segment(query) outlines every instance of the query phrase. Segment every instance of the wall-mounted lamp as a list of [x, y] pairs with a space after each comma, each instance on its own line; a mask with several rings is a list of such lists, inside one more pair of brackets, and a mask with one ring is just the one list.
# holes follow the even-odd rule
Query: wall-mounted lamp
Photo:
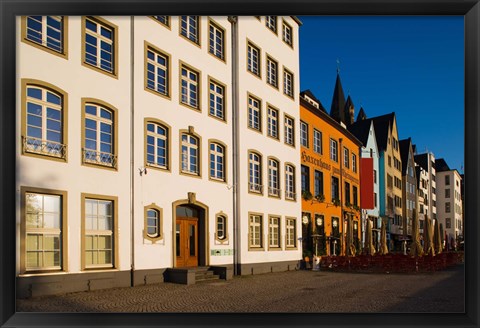
[[140, 176], [142, 176], [144, 173], [146, 176], [147, 172], [147, 168], [145, 167], [141, 167], [138, 169], [139, 171]]

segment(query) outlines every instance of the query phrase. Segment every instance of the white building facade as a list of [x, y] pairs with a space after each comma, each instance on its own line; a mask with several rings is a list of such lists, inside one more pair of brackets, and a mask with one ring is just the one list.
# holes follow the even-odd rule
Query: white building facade
[[[298, 140], [299, 109], [297, 92], [299, 84], [298, 19], [291, 17], [201, 17], [197, 16], [93, 17], [30, 16], [17, 19], [17, 145], [17, 276], [19, 297], [102, 288], [163, 282], [167, 269], [190, 267], [223, 267], [226, 277], [243, 264], [256, 263], [261, 267], [287, 269], [301, 257], [296, 249], [300, 203], [281, 197], [269, 197], [269, 191], [281, 190], [287, 162], [293, 167], [292, 190], [298, 190], [299, 150], [283, 142], [283, 118], [285, 114], [293, 119], [293, 138]], [[256, 179], [250, 180], [249, 157], [253, 152], [260, 155], [262, 195], [251, 193], [249, 182], [253, 182], [255, 192]], [[247, 117], [250, 95], [260, 100], [261, 134], [248, 127], [248, 121], [257, 124], [255, 118]], [[260, 79], [248, 71], [248, 39], [259, 48]], [[279, 184], [267, 190], [270, 158], [278, 160]], [[277, 139], [268, 137], [272, 113], [268, 106], [278, 110]], [[267, 84], [267, 77], [271, 78], [275, 60], [278, 90]], [[259, 230], [249, 220], [257, 221], [256, 215], [261, 217]], [[262, 241], [260, 252], [256, 246], [257, 235]], [[260, 270], [245, 270], [236, 274], [255, 273]], [[265, 35], [259, 36], [259, 23], [265, 30]], [[270, 27], [276, 23], [277, 33], [272, 33]], [[271, 263], [284, 262], [279, 267]], [[284, 89], [293, 96], [282, 94]]]

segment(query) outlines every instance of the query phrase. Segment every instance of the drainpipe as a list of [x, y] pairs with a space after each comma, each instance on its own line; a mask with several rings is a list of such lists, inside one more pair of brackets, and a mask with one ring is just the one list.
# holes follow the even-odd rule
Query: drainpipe
[[130, 212], [131, 210], [130, 219], [131, 239], [130, 243], [131, 247], [131, 267], [130, 271], [131, 287], [134, 287], [135, 256], [134, 255], [135, 248], [134, 241], [134, 179], [135, 175], [134, 164], [134, 16], [131, 16], [131, 28], [130, 43], [131, 41], [130, 50], [131, 51], [130, 58], [130, 72], [131, 76], [130, 89], [130, 109], [131, 113], [130, 126], [130, 170]]
[[340, 179], [339, 194], [341, 210], [341, 225], [342, 229], [341, 240], [341, 252], [343, 248], [344, 250], [345, 248], [345, 254], [346, 256], [345, 237], [344, 214], [343, 203], [343, 191], [342, 193], [343, 187], [343, 178], [342, 180], [343, 174], [343, 166], [342, 157], [343, 149], [342, 144], [343, 138], [339, 138], [339, 150], [340, 170]]
[[240, 138], [239, 134], [238, 85], [239, 80], [238, 71], [238, 16], [229, 16], [228, 19], [231, 24], [231, 49], [232, 57], [232, 131], [233, 179], [233, 236], [234, 254], [233, 263], [235, 276], [241, 274], [240, 261], [241, 244], [240, 235], [240, 211], [239, 176], [239, 142]]

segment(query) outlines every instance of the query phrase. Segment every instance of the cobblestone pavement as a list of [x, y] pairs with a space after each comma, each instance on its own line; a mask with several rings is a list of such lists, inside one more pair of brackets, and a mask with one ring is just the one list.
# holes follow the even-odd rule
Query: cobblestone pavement
[[40, 297], [17, 301], [17, 312], [199, 312], [288, 312], [292, 313], [347, 312], [372, 312], [381, 313], [404, 312], [464, 312], [464, 266], [460, 265], [441, 272], [418, 274], [379, 274], [300, 271], [295, 271], [236, 277], [228, 281], [204, 282], [189, 286], [169, 283], [86, 292], [71, 293], [59, 296]]

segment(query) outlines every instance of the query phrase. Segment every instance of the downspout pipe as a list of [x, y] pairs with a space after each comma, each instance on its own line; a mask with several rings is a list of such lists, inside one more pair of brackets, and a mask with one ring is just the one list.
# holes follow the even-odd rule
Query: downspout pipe
[[134, 164], [134, 141], [135, 137], [134, 132], [134, 97], [134, 16], [131, 16], [130, 45], [130, 52], [131, 50], [130, 59], [130, 106], [130, 110], [131, 114], [130, 123], [130, 188], [130, 220], [131, 238], [130, 242], [131, 250], [131, 257], [130, 280], [131, 287], [134, 287], [135, 256], [134, 231], [134, 202], [135, 198], [134, 187], [134, 179], [135, 175]]
[[231, 33], [232, 73], [232, 145], [233, 181], [233, 232], [234, 254], [233, 261], [234, 275], [241, 275], [241, 251], [240, 228], [240, 215], [239, 172], [239, 142], [240, 138], [239, 133], [238, 87], [239, 83], [238, 68], [238, 16], [229, 16], [228, 19], [231, 24]]
[[344, 255], [346, 255], [347, 251], [346, 252], [345, 238], [346, 234], [345, 236], [344, 214], [343, 193], [343, 178], [342, 180], [343, 174], [343, 165], [342, 158], [343, 148], [342, 146], [343, 138], [339, 138], [339, 150], [340, 172], [340, 180], [339, 193], [341, 212], [341, 226], [342, 230], [341, 239], [342, 237], [341, 244], [341, 254], [344, 250]]

